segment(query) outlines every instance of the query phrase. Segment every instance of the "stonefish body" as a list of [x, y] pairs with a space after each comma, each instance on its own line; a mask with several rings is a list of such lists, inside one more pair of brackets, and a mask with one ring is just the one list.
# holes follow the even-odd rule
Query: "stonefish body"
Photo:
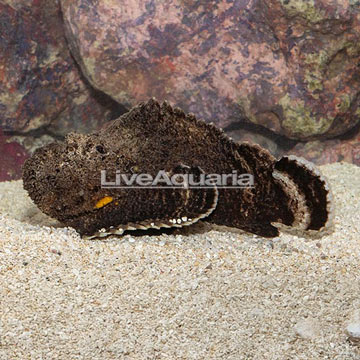
[[[280, 224], [300, 230], [322, 230], [328, 228], [332, 218], [330, 190], [325, 179], [313, 165], [302, 159], [290, 156], [277, 160], [267, 151], [259, 146], [246, 143], [238, 144], [229, 139], [221, 130], [165, 103], [161, 104], [152, 99], [134, 108], [97, 133], [86, 135], [70, 133], [62, 143], [54, 143], [38, 149], [24, 165], [23, 174], [24, 187], [37, 206], [46, 214], [77, 230], [81, 235], [88, 238], [105, 236], [109, 234], [120, 234], [127, 230], [186, 226], [203, 219], [211, 223], [239, 228], [265, 237], [278, 236]], [[117, 174], [149, 174], [155, 177], [162, 169], [168, 174], [193, 174], [194, 178], [200, 179], [202, 174], [231, 174], [234, 170], [241, 174], [253, 174], [253, 186], [241, 188], [211, 186], [198, 188], [177, 187], [169, 188], [102, 188], [101, 170], [105, 170], [107, 179], [115, 179]]]

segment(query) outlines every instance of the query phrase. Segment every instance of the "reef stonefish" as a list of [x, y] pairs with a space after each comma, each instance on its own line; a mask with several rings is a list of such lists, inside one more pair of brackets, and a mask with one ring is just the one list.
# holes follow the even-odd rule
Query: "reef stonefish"
[[[152, 99], [135, 107], [98, 132], [88, 135], [72, 133], [67, 135], [64, 142], [50, 144], [36, 150], [31, 158], [25, 162], [23, 170], [23, 184], [34, 203], [46, 214], [77, 230], [81, 235], [88, 238], [105, 236], [109, 234], [121, 234], [126, 230], [178, 227], [192, 224], [201, 219], [211, 223], [238, 228], [265, 237], [276, 237], [281, 227], [291, 227], [303, 231], [311, 230], [316, 231], [327, 229], [331, 225], [332, 215], [331, 191], [326, 180], [313, 164], [294, 156], [285, 156], [278, 160], [260, 146], [246, 143], [237, 143], [227, 137], [223, 131], [165, 102], [161, 104]], [[108, 184], [119, 174], [146, 174], [147, 178], [155, 177], [161, 171], [168, 175], [193, 175], [193, 179], [200, 180], [204, 174], [251, 174], [253, 182], [250, 186], [219, 186], [215, 182], [207, 186], [191, 187], [187, 186], [147, 187], [136, 186], [120, 187], [103, 186], [103, 174], [105, 170]]]

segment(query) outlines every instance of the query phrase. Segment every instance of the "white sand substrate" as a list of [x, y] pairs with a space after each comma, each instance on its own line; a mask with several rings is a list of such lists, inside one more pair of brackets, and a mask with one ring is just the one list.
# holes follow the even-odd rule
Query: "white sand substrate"
[[337, 163], [320, 167], [332, 184], [336, 209], [334, 232], [321, 238], [307, 238], [284, 234], [272, 241], [236, 230], [213, 227], [204, 223], [178, 230], [173, 235], [137, 236], [131, 234], [121, 237], [111, 237], [104, 240], [82, 240], [73, 229], [64, 227], [42, 214], [32, 203], [23, 189], [21, 181], [0, 183], [0, 360], [29, 359], [259, 359], [326, 359], [343, 360], [360, 359], [360, 345], [346, 334], [347, 326], [356, 331], [360, 318], [360, 168], [346, 163]]

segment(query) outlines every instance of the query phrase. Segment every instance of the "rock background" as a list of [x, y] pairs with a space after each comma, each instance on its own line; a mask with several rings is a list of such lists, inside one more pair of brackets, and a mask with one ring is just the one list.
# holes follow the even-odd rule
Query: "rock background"
[[22, 145], [15, 141], [12, 141], [10, 137], [4, 135], [0, 127], [0, 181], [5, 181], [10, 180], [17, 179], [21, 178], [21, 168], [24, 162], [29, 155], [25, 148]]
[[[5, 137], [7, 142], [21, 141], [21, 136], [27, 137], [22, 139], [26, 144], [29, 151], [40, 144], [36, 140], [41, 134], [46, 133], [54, 139], [60, 138], [70, 131], [86, 132], [96, 129], [105, 122], [116, 117], [124, 111], [123, 107], [104, 94], [93, 89], [86, 81], [70, 53], [65, 39], [60, 8], [58, 1], [34, 0], [0, 0], [0, 128], [8, 135], [19, 134], [20, 138]], [[19, 173], [19, 162], [13, 162], [15, 178]], [[4, 165], [0, 160], [0, 165], [5, 169]]]
[[70, 130], [86, 131], [90, 128], [97, 128], [99, 124], [114, 116], [113, 112], [118, 105], [108, 97], [103, 94], [98, 93], [87, 84], [72, 57], [68, 49], [64, 35], [63, 25], [58, 1], [33, 0], [23, 1], [0, 0], [0, 124], [4, 131], [15, 131], [24, 133], [46, 127], [50, 131], [62, 136]]
[[199, 117], [225, 127], [241, 119], [240, 115], [277, 133], [296, 140], [326, 139], [343, 134], [355, 126], [360, 119], [360, 78], [359, 74], [360, 52], [360, 7], [358, 1], [322, 0], [223, 0], [201, 1], [167, 0], [132, 0], [127, 2], [82, 0], [61, 0], [68, 40], [72, 51], [87, 78], [93, 85], [121, 103], [130, 106], [155, 95], [159, 100], [166, 99]]
[[358, 128], [345, 136], [337, 139], [322, 141], [312, 141], [305, 143], [299, 143], [292, 149], [288, 152], [296, 155], [301, 156], [319, 165], [327, 164], [335, 162], [344, 161], [360, 166], [360, 136], [359, 125]]
[[236, 140], [255, 142], [267, 148], [276, 156], [291, 153], [303, 156], [319, 164], [345, 159], [359, 165], [360, 139], [360, 1], [322, 0], [213, 0], [209, 1], [167, 0], [96, 1], [90, 0], [0, 0], [0, 149], [0, 180], [20, 178], [22, 161], [41, 145], [60, 139], [69, 131], [92, 132], [137, 103], [153, 95], [159, 100], [167, 99], [173, 104], [223, 128]]

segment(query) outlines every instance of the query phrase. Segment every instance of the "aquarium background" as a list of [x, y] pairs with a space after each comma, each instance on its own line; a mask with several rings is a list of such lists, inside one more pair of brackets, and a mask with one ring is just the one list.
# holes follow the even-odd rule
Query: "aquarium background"
[[23, 162], [40, 146], [63, 139], [71, 131], [86, 133], [97, 130], [138, 103], [152, 97], [164, 100], [224, 129], [236, 141], [248, 141], [259, 144], [278, 157], [287, 154], [299, 155], [319, 165], [341, 161], [360, 165], [360, 11], [359, 1], [251, 0], [213, 0], [209, 1], [151, 0], [107, 1], [77, 0], [48, 1], [42, 0], [0, 0], [0, 181], [20, 179]]

